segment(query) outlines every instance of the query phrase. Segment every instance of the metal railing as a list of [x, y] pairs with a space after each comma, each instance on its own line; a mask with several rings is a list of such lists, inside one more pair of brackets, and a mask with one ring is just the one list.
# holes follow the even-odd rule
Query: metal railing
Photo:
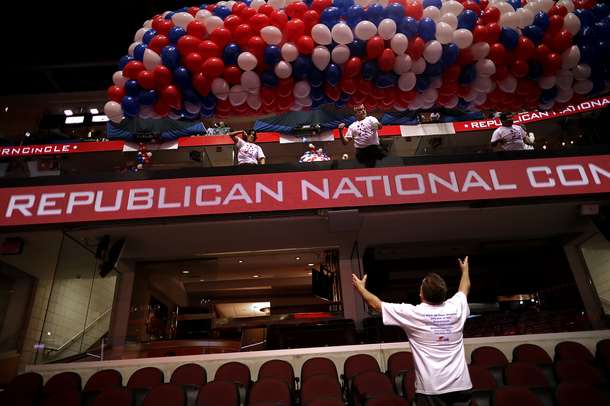
[[[94, 327], [98, 322], [111, 312], [112, 308], [108, 308], [107, 310], [102, 313], [89, 324], [80, 331], [66, 341], [65, 343], [58, 347], [53, 347], [45, 346], [45, 350], [48, 351], [54, 352], [58, 354], [73, 344], [81, 337]], [[103, 359], [104, 339], [102, 339], [101, 348], [101, 356], [94, 354], [87, 354], [95, 357]]]

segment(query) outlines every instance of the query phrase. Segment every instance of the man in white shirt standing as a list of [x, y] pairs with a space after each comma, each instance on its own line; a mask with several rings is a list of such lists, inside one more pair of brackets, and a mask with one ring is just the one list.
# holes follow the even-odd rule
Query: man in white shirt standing
[[[238, 151], [237, 156], [238, 165], [252, 165], [265, 164], [266, 158], [261, 147], [255, 143], [256, 141], [256, 132], [252, 130], [248, 132], [244, 131], [235, 131], [228, 134], [234, 142]], [[240, 134], [243, 137], [239, 137]]]
[[403, 328], [407, 334], [411, 347], [415, 363], [416, 378], [415, 385], [416, 390], [415, 401], [417, 406], [470, 405], [472, 385], [466, 361], [463, 342], [463, 328], [469, 313], [467, 298], [470, 288], [468, 256], [463, 260], [458, 260], [461, 271], [461, 277], [458, 293], [446, 300], [447, 289], [446, 284], [442, 277], [435, 273], [430, 273], [423, 279], [420, 289], [420, 297], [421, 301], [420, 305], [385, 303], [365, 288], [367, 275], [362, 280], [352, 274], [352, 281], [355, 288], [371, 308], [382, 313], [383, 325], [397, 325]]
[[346, 135], [342, 134], [345, 127], [344, 123], [339, 124], [338, 128], [341, 139], [344, 145], [348, 145], [349, 141], [353, 140], [356, 148], [356, 159], [367, 167], [371, 167], [375, 166], [375, 161], [382, 159], [387, 155], [380, 145], [378, 131], [382, 126], [378, 119], [372, 116], [367, 116], [367, 112], [364, 105], [356, 105], [354, 110], [356, 121], [349, 125]]
[[534, 139], [532, 134], [528, 135], [524, 129], [520, 126], [513, 124], [513, 117], [509, 114], [504, 112], [499, 115], [501, 126], [494, 131], [491, 140], [491, 147], [504, 151], [523, 150], [533, 149]]

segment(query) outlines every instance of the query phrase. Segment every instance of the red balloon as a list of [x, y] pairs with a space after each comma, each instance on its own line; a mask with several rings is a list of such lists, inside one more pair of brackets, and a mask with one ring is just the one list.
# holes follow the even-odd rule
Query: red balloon
[[346, 94], [352, 95], [356, 92], [357, 88], [357, 86], [356, 82], [353, 78], [349, 78], [345, 76], [341, 79], [339, 86], [343, 92], [348, 93]]
[[245, 3], [238, 2], [234, 4], [232, 8], [232, 13], [236, 15], [240, 15], [247, 6]]
[[359, 85], [358, 92], [366, 96], [370, 95], [372, 92], [374, 87], [372, 81], [368, 80], [361, 79]]
[[287, 40], [293, 42], [297, 40], [300, 36], [304, 35], [305, 31], [305, 24], [302, 20], [297, 18], [298, 19], [292, 19], [287, 22], [284, 29], [285, 36]]
[[459, 77], [461, 70], [459, 64], [455, 64], [450, 66], [443, 72], [442, 78], [443, 82], [443, 83], [456, 82]]
[[315, 45], [313, 40], [310, 36], [306, 35], [302, 35], [297, 39], [296, 44], [296, 46], [300, 54], [303, 54], [308, 55], [312, 53]]
[[288, 16], [293, 19], [297, 19], [296, 18], [300, 19], [302, 18], [304, 14], [308, 9], [307, 5], [303, 2], [299, 1], [299, 2], [290, 3], [285, 7], [285, 11]]
[[201, 96], [206, 96], [209, 94], [211, 85], [211, 80], [201, 72], [200, 72], [193, 76], [192, 82], [193, 86]]
[[135, 60], [131, 60], [133, 61], [128, 62], [123, 69], [123, 76], [129, 79], [131, 79], [135, 80], [140, 71], [145, 70], [145, 66], [142, 62]]
[[192, 72], [200, 72], [202, 69], [202, 65], [204, 60], [200, 54], [196, 52], [190, 52], [184, 59], [185, 66]]
[[192, 20], [187, 26], [187, 34], [195, 37], [201, 40], [203, 40], [205, 36], [207, 33], [205, 26], [202, 22], [197, 20]]
[[475, 12], [477, 16], [480, 15], [481, 11], [481, 6], [474, 1], [472, 0], [468, 0], [466, 1], [465, 1], [461, 4], [463, 5], [465, 10], [471, 10]]
[[198, 52], [204, 60], [214, 57], [220, 57], [221, 51], [218, 45], [214, 42], [210, 40], [204, 40], [199, 44], [198, 48]]
[[185, 56], [193, 52], [196, 52], [201, 41], [193, 36], [189, 35], [181, 36], [177, 42], [177, 48], [181, 55]]
[[116, 102], [121, 103], [122, 99], [125, 95], [124, 89], [121, 87], [114, 85], [113, 85], [108, 88], [107, 93], [108, 98]]
[[287, 24], [288, 20], [288, 18], [286, 14], [283, 10], [275, 10], [270, 16], [270, 18], [271, 24], [281, 29], [283, 29], [286, 24]]
[[351, 57], [345, 64], [343, 68], [343, 72], [345, 76], [352, 78], [357, 76], [361, 72], [362, 66], [362, 62], [360, 58], [358, 57]]
[[572, 44], [572, 34], [566, 30], [562, 30], [556, 34], [552, 43], [552, 47], [554, 51], [560, 53], [568, 49]]
[[420, 20], [422, 18], [423, 14], [423, 8], [422, 3], [418, 1], [413, 0], [408, 2], [406, 6], [405, 13], [406, 15], [416, 19], [416, 20]]
[[181, 108], [181, 95], [180, 90], [176, 87], [172, 85], [168, 85], [161, 89], [160, 95], [161, 93], [160, 100], [169, 106], [177, 109]]
[[187, 9], [187, 12], [193, 16], [193, 17], [199, 12], [200, 8], [196, 6], [192, 6]]
[[521, 59], [516, 59], [511, 65], [510, 70], [513, 75], [517, 78], [521, 78], [526, 76], [529, 70], [529, 66], [527, 62], [525, 60]]
[[482, 42], [486, 42], [488, 37], [488, 33], [487, 28], [485, 25], [476, 25], [473, 31], [473, 43]]
[[499, 65], [501, 66], [496, 66], [496, 71], [494, 75], [492, 77], [493, 80], [500, 81], [506, 78], [510, 73], [509, 69], [504, 65]]
[[250, 52], [255, 55], [258, 59], [262, 59], [265, 49], [267, 45], [263, 39], [259, 36], [256, 35], [249, 38], [246, 48], [246, 50]]
[[278, 95], [282, 97], [286, 97], [292, 93], [294, 86], [294, 80], [291, 78], [284, 78], [286, 79], [281, 79], [278, 81], [277, 90]]
[[338, 101], [340, 97], [341, 93], [341, 91], [339, 87], [334, 87], [327, 83], [325, 83], [324, 87], [324, 91], [327, 97], [334, 101]]
[[495, 43], [490, 46], [490, 51], [488, 57], [488, 59], [492, 60], [495, 64], [496, 66], [501, 65], [505, 63], [507, 53], [505, 48], [502, 44], [498, 43]]
[[546, 45], [545, 44], [541, 44], [536, 47], [535, 54], [535, 59], [539, 62], [544, 63], [547, 57], [551, 52], [550, 48]]
[[270, 25], [270, 17], [265, 14], [259, 12], [259, 13], [255, 14], [249, 21], [250, 24], [255, 31], [255, 32], [259, 32], [263, 27]]
[[515, 54], [517, 58], [527, 60], [533, 58], [535, 54], [535, 46], [532, 40], [524, 36], [520, 36], [518, 40], [517, 46], [515, 50]]
[[548, 75], [555, 74], [561, 68], [562, 62], [561, 55], [557, 53], [553, 52], [548, 54], [543, 64], [544, 68], [544, 73]]
[[259, 7], [258, 12], [266, 15], [269, 16], [272, 14], [275, 9], [271, 5], [267, 4], [264, 4]]
[[173, 24], [171, 20], [167, 20], [162, 17], [159, 17], [159, 19], [154, 19], [152, 24], [152, 28], [155, 29], [158, 35], [167, 35], [170, 30], [173, 26]]
[[485, 24], [494, 23], [494, 22], [498, 22], [501, 15], [500, 10], [495, 7], [488, 7], [483, 10], [483, 11], [481, 15], [481, 18]]
[[245, 47], [250, 37], [254, 34], [250, 25], [248, 24], [240, 24], [235, 30], [233, 34], [236, 42], [239, 46]]
[[457, 63], [462, 66], [464, 65], [468, 65], [474, 63], [475, 61], [474, 57], [470, 48], [459, 49], [459, 51]]
[[494, 43], [498, 42], [501, 32], [501, 28], [499, 24], [494, 22], [490, 23], [489, 22], [486, 26], [488, 35], [487, 36], [487, 42], [491, 44]]
[[143, 70], [138, 73], [137, 77], [137, 81], [142, 88], [147, 89], [152, 89], [154, 88], [156, 84], [154, 76], [152, 72], [145, 70]]
[[278, 97], [277, 104], [280, 109], [286, 111], [290, 109], [294, 102], [294, 98], [291, 94], [287, 96], [283, 97], [282, 96]]
[[244, 9], [243, 10], [240, 14], [241, 19], [245, 22], [248, 22], [257, 12], [256, 10], [250, 7], [248, 7]]
[[157, 34], [151, 40], [148, 45], [148, 49], [150, 49], [154, 51], [158, 54], [160, 54], [162, 49], [166, 46], [169, 45], [169, 40], [167, 36], [163, 35]]
[[242, 24], [242, 19], [236, 15], [228, 15], [224, 20], [224, 27], [228, 29], [232, 32], [241, 24]]
[[417, 37], [410, 41], [409, 40], [408, 46], [407, 53], [413, 60], [417, 60], [418, 59], [422, 56], [424, 49], [425, 45], [425, 41], [420, 37]]
[[162, 65], [158, 65], [153, 71], [154, 78], [158, 89], [165, 87], [172, 83], [172, 74], [170, 70], [166, 67]]
[[407, 104], [415, 99], [417, 95], [417, 92], [414, 88], [413, 90], [405, 92], [402, 91], [398, 92], [398, 96], [400, 100]]
[[373, 87], [371, 90], [370, 94], [372, 98], [373, 98], [376, 100], [382, 100], [384, 97], [384, 89], [376, 88], [378, 87]]
[[228, 113], [230, 110], [231, 112], [232, 105], [231, 105], [229, 100], [228, 99], [226, 100], [218, 100], [217, 105], [217, 111], [220, 113]]
[[376, 35], [371, 38], [367, 41], [366, 50], [366, 54], [368, 59], [375, 59], [379, 57], [383, 51], [385, 47], [384, 41], [381, 37]]
[[393, 70], [396, 57], [392, 49], [386, 48], [382, 52], [378, 59], [378, 65], [380, 70], [384, 72], [388, 72]]
[[467, 96], [470, 92], [470, 88], [471, 87], [467, 86], [460, 85], [458, 89], [457, 94], [458, 96], [463, 97]]
[[154, 112], [160, 116], [162, 117], [166, 117], [169, 112], [169, 106], [165, 103], [160, 100], [154, 104], [153, 107]]
[[317, 11], [320, 15], [324, 9], [328, 7], [332, 6], [332, 0], [313, 0], [312, 4], [311, 5], [311, 9]]
[[240, 68], [234, 65], [229, 65], [231, 66], [226, 66], [223, 73], [223, 77], [227, 82], [228, 84], [233, 85], [239, 84], [241, 80], [241, 74], [242, 72]]
[[547, 28], [547, 32], [551, 33], [555, 33], [562, 29], [563, 25], [564, 19], [562, 16], [558, 15], [553, 15], [549, 17], [549, 24]]
[[231, 32], [227, 28], [221, 27], [216, 27], [210, 35], [209, 40], [217, 44], [219, 48], [223, 49], [231, 40]]
[[313, 10], [308, 10], [308, 11], [304, 13], [302, 18], [305, 24], [306, 32], [308, 35], [311, 31], [311, 28], [315, 25], [319, 23], [319, 15], [317, 11]]
[[275, 91], [271, 88], [263, 86], [260, 91], [261, 97], [263, 104], [271, 106], [275, 103], [276, 97]]
[[223, 73], [224, 69], [224, 64], [221, 59], [216, 57], [212, 57], [204, 61], [201, 71], [206, 73], [208, 75], [213, 78], [219, 77]]

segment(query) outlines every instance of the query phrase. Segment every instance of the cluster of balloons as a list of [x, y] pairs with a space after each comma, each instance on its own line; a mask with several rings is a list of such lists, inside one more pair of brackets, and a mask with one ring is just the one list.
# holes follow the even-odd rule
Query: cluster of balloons
[[610, 66], [610, 5], [591, 0], [382, 0], [378, 2], [369, 0], [247, 0], [229, 1], [165, 12], [147, 21], [136, 33], [127, 55], [121, 58], [109, 90], [105, 112], [111, 121], [118, 122], [124, 117], [151, 117], [190, 118], [296, 111], [331, 103], [339, 107], [364, 103], [369, 109], [413, 110], [440, 107], [474, 110], [512, 111], [523, 109], [551, 109], [582, 100], [606, 89]]
[[135, 160], [136, 164], [132, 169], [132, 171], [137, 172], [143, 169], [144, 165], [150, 163], [152, 158], [152, 152], [147, 151], [146, 145], [144, 143], [140, 143], [138, 149]]
[[308, 150], [300, 157], [299, 161], [300, 163], [313, 162], [318, 162], [329, 161], [332, 159], [328, 155], [323, 148], [316, 148], [315, 145], [310, 143], [308, 146]]

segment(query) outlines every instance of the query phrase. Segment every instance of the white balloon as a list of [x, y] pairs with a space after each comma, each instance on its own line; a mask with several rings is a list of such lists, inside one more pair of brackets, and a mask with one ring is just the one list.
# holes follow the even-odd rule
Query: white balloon
[[317, 44], [324, 45], [328, 45], [332, 43], [332, 35], [329, 29], [326, 25], [322, 24], [317, 24], [312, 27], [311, 33], [313, 39]]
[[246, 101], [249, 107], [253, 109], [254, 110], [258, 110], [262, 107], [262, 103], [258, 94], [249, 94], [247, 97]]
[[560, 103], [565, 103], [569, 101], [572, 97], [574, 92], [572, 88], [560, 89], [562, 88], [560, 88], [556, 97], [555, 100]]
[[511, 28], [516, 28], [520, 25], [520, 20], [519, 15], [514, 12], [511, 11], [501, 15], [499, 22], [500, 26]]
[[436, 26], [436, 37], [438, 41], [442, 44], [447, 44], [453, 41], [453, 37], [454, 29], [447, 23], [443, 22], [439, 22]]
[[503, 1], [495, 4], [494, 7], [495, 7], [499, 10], [501, 14], [505, 14], [510, 12], [514, 12], [515, 11], [513, 7], [508, 3], [504, 1]]
[[443, 48], [439, 41], [433, 40], [426, 44], [423, 52], [423, 56], [425, 60], [429, 63], [433, 64], [439, 61], [442, 55]]
[[212, 13], [209, 11], [205, 9], [202, 9], [198, 11], [195, 16], [195, 19], [201, 22], [204, 22], [208, 17], [212, 16]]
[[479, 105], [484, 104], [487, 98], [487, 94], [485, 93], [478, 93], [474, 100], [475, 105]]
[[266, 4], [265, 0], [253, 0], [250, 5], [253, 9], [258, 10], [260, 7], [261, 6]]
[[111, 121], [115, 123], [120, 123], [123, 118], [123, 113], [122, 108], [120, 104], [114, 101], [108, 101], [104, 106], [104, 112]]
[[517, 85], [517, 80], [514, 76], [510, 75], [508, 75], [508, 76], [499, 82], [498, 83], [499, 88], [503, 91], [507, 93], [513, 93], [516, 91]]
[[113, 74], [112, 79], [113, 82], [116, 86], [123, 87], [125, 83], [128, 79], [123, 76], [122, 71], [117, 71]]
[[[152, 118], [154, 113], [153, 107], [144, 105], [140, 107], [140, 110], [138, 114], [139, 117], [145, 119]], [[184, 106], [186, 110], [193, 114], [195, 114], [199, 113], [200, 109], [200, 107], [202, 106], [193, 104], [194, 103], [185, 102]]]
[[152, 28], [152, 19], [150, 19], [146, 20], [143, 24], [143, 28], [147, 28], [148, 29]]
[[527, 26], [532, 24], [534, 20], [534, 13], [532, 13], [529, 9], [525, 8], [519, 8], [516, 12], [519, 22], [518, 26], [519, 28], [523, 28]]
[[384, 40], [388, 40], [392, 38], [396, 32], [396, 24], [394, 20], [387, 18], [382, 20], [379, 24], [378, 29], [379, 34]]
[[296, 60], [299, 55], [298, 49], [296, 47], [293, 43], [286, 43], [282, 45], [281, 50], [281, 54], [283, 59], [288, 62], [292, 62], [292, 61]]
[[301, 111], [303, 108], [303, 106], [298, 103], [295, 100], [290, 108], [291, 111]]
[[427, 103], [431, 103], [435, 102], [438, 97], [438, 91], [432, 87], [428, 87], [423, 93], [422, 91], [422, 96], [425, 102]]
[[445, 103], [445, 107], [450, 108], [450, 109], [456, 107], [459, 101], [458, 97], [457, 96], [453, 96], [449, 101], [450, 102]]
[[562, 69], [569, 69], [573, 68], [578, 65], [578, 63], [580, 60], [580, 51], [577, 45], [573, 45], [562, 53], [561, 58], [562, 56]]
[[142, 43], [143, 42], [133, 42], [128, 48], [128, 52], [127, 52], [129, 56], [133, 56], [134, 52], [136, 46]]
[[260, 89], [261, 85], [260, 78], [258, 74], [252, 71], [246, 71], [241, 74], [241, 78], [240, 82], [243, 88], [247, 90], [256, 90]]
[[304, 107], [311, 107], [312, 105], [312, 101], [310, 97], [306, 97], [302, 98], [295, 98], [295, 102]]
[[575, 93], [583, 95], [588, 93], [592, 91], [593, 87], [593, 82], [587, 79], [583, 79], [585, 80], [577, 80], [574, 84], [573, 88]]
[[229, 86], [228, 84], [224, 79], [220, 78], [216, 78], [212, 81], [211, 86], [211, 90], [214, 95], [218, 98], [222, 100], [226, 100], [228, 98], [229, 94]]
[[408, 39], [405, 34], [400, 33], [396, 33], [392, 38], [390, 44], [391, 49], [393, 50], [396, 55], [401, 55], [405, 53], [408, 47]]
[[492, 85], [492, 80], [487, 76], [481, 76], [476, 78], [474, 82], [472, 83], [472, 87], [477, 91], [483, 93], [487, 93], [491, 91]]
[[350, 50], [348, 46], [346, 45], [338, 45], [333, 48], [333, 49], [331, 53], [331, 58], [334, 63], [338, 64], [342, 64], [346, 62], [349, 58], [350, 56]]
[[331, 34], [332, 38], [336, 43], [341, 44], [348, 44], [353, 42], [353, 34], [350, 27], [346, 23], [340, 22], [342, 23], [335, 24], [332, 29]]
[[437, 7], [431, 6], [427, 6], [423, 11], [423, 18], [427, 17], [432, 19], [435, 23], [439, 22], [441, 17], [441, 13], [439, 9]]
[[493, 75], [496, 71], [495, 63], [492, 60], [488, 59], [481, 59], [475, 64], [475, 68], [479, 76], [486, 76], [488, 77]]
[[436, 76], [431, 79], [429, 87], [436, 89], [440, 88], [442, 85], [442, 79], [440, 76]]
[[189, 23], [194, 20], [194, 18], [190, 13], [186, 12], [178, 12], [173, 15], [171, 19], [174, 24], [183, 28], [186, 29]]
[[398, 55], [395, 60], [394, 68], [394, 72], [399, 75], [406, 73], [411, 69], [412, 65], [412, 61], [410, 56], [406, 54], [402, 54], [404, 55]]
[[204, 24], [208, 33], [211, 33], [215, 28], [222, 27], [223, 25], [223, 21], [220, 17], [216, 16], [210, 16], [205, 19]]
[[440, 11], [442, 16], [443, 15], [449, 13], [451, 13], [455, 15], [455, 16], [459, 15], [462, 11], [463, 9], [463, 5], [457, 1], [453, 0], [443, 1], [443, 3]]
[[250, 71], [254, 69], [257, 65], [257, 60], [256, 56], [249, 52], [244, 52], [240, 53], [237, 59], [237, 63], [240, 68], [245, 71]]
[[581, 27], [581, 23], [579, 18], [573, 13], [569, 13], [564, 17], [564, 21], [563, 28], [569, 32], [573, 35], [576, 35], [579, 31]]
[[362, 7], [367, 7], [369, 5], [374, 1], [372, 0], [356, 0], [356, 4], [360, 5]]
[[247, 99], [248, 95], [248, 93], [243, 89], [241, 85], [236, 85], [230, 88], [229, 99], [231, 105], [235, 106], [239, 106], [245, 103]]
[[281, 79], [285, 79], [291, 76], [292, 72], [292, 65], [289, 63], [285, 61], [281, 61], [276, 64], [276, 65], [274, 69], [274, 73]]
[[277, 45], [281, 43], [282, 39], [282, 33], [280, 29], [274, 26], [267, 26], [260, 29], [261, 36], [266, 43], [272, 45]]
[[237, 2], [233, 0], [231, 0], [226, 2], [226, 7], [230, 10], [232, 10], [233, 7]]
[[560, 90], [563, 89], [571, 89], [573, 84], [574, 78], [573, 73], [569, 70], [562, 70], [557, 73], [556, 83], [557, 81], [557, 86]]
[[327, 67], [329, 63], [331, 58], [330, 53], [326, 47], [322, 46], [316, 46], [313, 51], [312, 56], [312, 61], [314, 65], [318, 70], [322, 71]]
[[480, 60], [487, 57], [489, 53], [490, 49], [490, 45], [486, 42], [479, 42], [474, 44], [473, 44], [470, 49], [474, 59], [476, 60]]
[[426, 68], [426, 62], [424, 58], [423, 57], [411, 62], [413, 63], [412, 64], [411, 68], [412, 72], [416, 74], [420, 74], [424, 72]]
[[136, 31], [136, 32], [133, 39], [134, 43], [141, 43], [144, 35], [148, 30], [147, 28], [141, 28]]
[[577, 66], [572, 69], [574, 77], [574, 79], [579, 80], [583, 80], [589, 78], [589, 77], [591, 73], [591, 69], [589, 65], [585, 64], [578, 64]]
[[300, 98], [304, 98], [310, 95], [311, 87], [310, 85], [307, 81], [303, 80], [295, 83], [293, 90], [293, 93], [295, 97]]
[[544, 111], [551, 110], [554, 104], [554, 101], [552, 100], [546, 103], [540, 103], [538, 107], [539, 110]]
[[409, 72], [401, 74], [398, 80], [398, 86], [400, 90], [404, 91], [408, 91], [412, 90], [415, 86], [416, 82], [416, 75], [412, 72]]
[[283, 0], [269, 0], [268, 3], [270, 5], [276, 10], [279, 10], [285, 7], [285, 1]]
[[555, 86], [556, 82], [556, 76], [552, 75], [548, 76], [543, 76], [539, 78], [538, 83], [540, 87], [541, 88], [547, 90], [545, 89], [550, 89]]
[[550, 9], [555, 3], [555, 1], [553, 0], [541, 0], [541, 2], [542, 6], [541, 11], [548, 12]]
[[476, 79], [472, 82], [471, 86], [472, 86], [468, 94], [467, 95], [463, 97], [465, 101], [470, 102], [474, 101], [476, 98], [479, 92], [474, 86]]
[[566, 8], [570, 13], [574, 11], [575, 8], [573, 3], [572, 0], [558, 0], [557, 5], [566, 7]]
[[[367, 40], [373, 37], [377, 32], [377, 27], [371, 22], [367, 20], [363, 20], [358, 23], [355, 27], [354, 32], [357, 39], [363, 40]], [[312, 33], [313, 35], [313, 28]]]
[[468, 47], [472, 44], [473, 38], [472, 32], [466, 29], [459, 29], [454, 32], [453, 37], [453, 41], [460, 49], [464, 49]]
[[449, 25], [452, 29], [453, 30], [457, 29], [458, 24], [458, 20], [455, 14], [449, 12], [441, 15], [440, 22], [443, 22]]
[[[199, 104], [195, 104], [190, 102], [186, 102], [185, 101], [184, 106], [187, 111], [192, 114], [197, 114], [199, 113], [201, 109], [201, 105]], [[140, 112], [140, 114], [141, 118], [143, 113], [150, 117], [149, 112], [145, 112], [141, 107]], [[144, 107], [150, 107], [148, 106], [141, 106]], [[145, 118], [147, 117], [142, 117]]]
[[147, 70], [152, 70], [156, 67], [162, 64], [161, 56], [156, 53], [156, 52], [152, 50], [147, 48], [144, 52], [143, 61], [144, 65]]

